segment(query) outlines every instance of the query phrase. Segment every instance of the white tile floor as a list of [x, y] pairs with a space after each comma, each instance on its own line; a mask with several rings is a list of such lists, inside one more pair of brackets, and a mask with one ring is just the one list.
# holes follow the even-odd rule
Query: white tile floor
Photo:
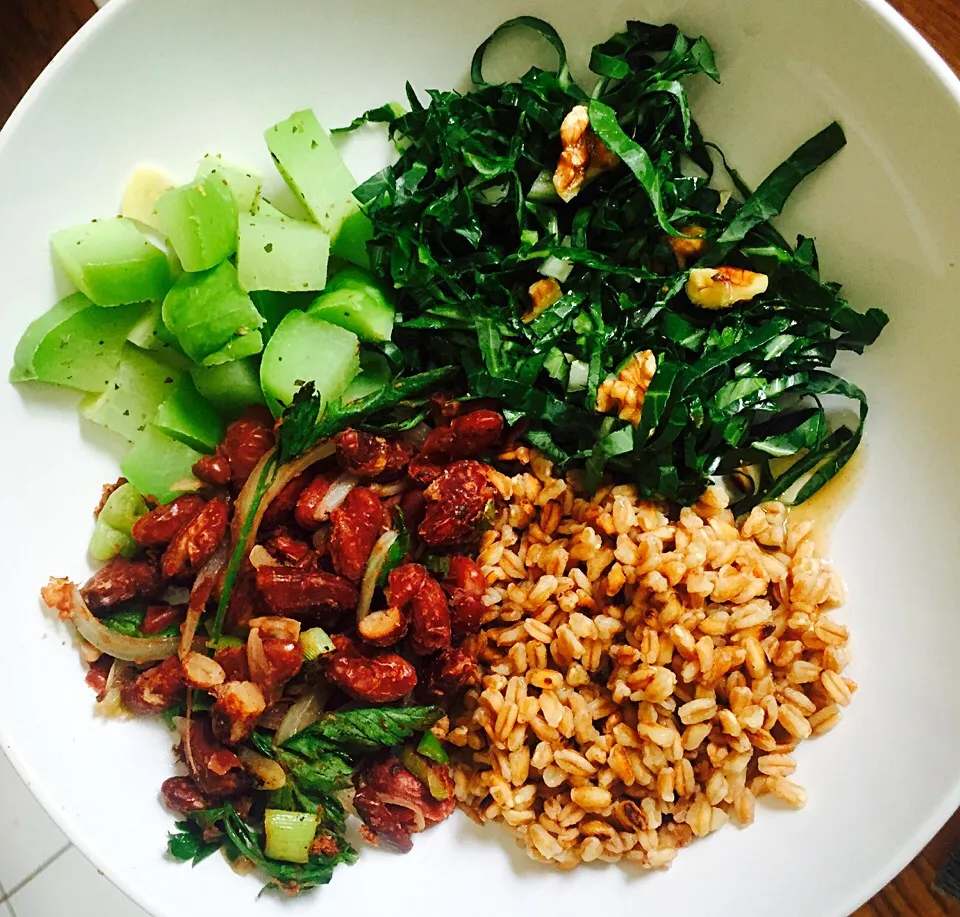
[[5, 756], [0, 751], [0, 917], [128, 917], [147, 917], [146, 913], [131, 901], [96, 870], [68, 840], [39, 805]]

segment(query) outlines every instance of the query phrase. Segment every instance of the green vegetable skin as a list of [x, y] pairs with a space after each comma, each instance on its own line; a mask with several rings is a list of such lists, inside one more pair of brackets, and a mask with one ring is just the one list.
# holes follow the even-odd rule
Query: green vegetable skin
[[108, 309], [97, 308], [83, 293], [76, 293], [62, 300], [28, 326], [16, 347], [10, 380], [16, 382], [33, 380], [60, 385], [89, 392], [102, 392], [116, 369], [126, 337], [142, 315], [144, 307], [140, 305], [129, 305]]
[[395, 311], [381, 288], [369, 273], [356, 267], [347, 267], [336, 274], [327, 285], [323, 294], [314, 301], [308, 309], [309, 313], [354, 332], [363, 341], [377, 342], [391, 340]]
[[115, 432], [133, 442], [153, 419], [159, 406], [170, 394], [178, 377], [178, 372], [169, 366], [154, 359], [147, 353], [129, 345], [123, 351], [119, 363], [104, 392], [89, 396], [81, 403], [81, 413], [89, 420]]
[[231, 191], [240, 214], [249, 212], [263, 185], [263, 178], [253, 170], [229, 163], [218, 154], [206, 154], [200, 161], [194, 180], [200, 183], [209, 177], [220, 182]]
[[334, 645], [326, 632], [322, 628], [314, 627], [301, 633], [299, 642], [303, 653], [304, 659], [309, 662], [314, 661], [322, 655], [333, 651]]
[[121, 463], [121, 472], [140, 493], [154, 497], [161, 503], [166, 503], [178, 496], [195, 488], [198, 483], [193, 475], [192, 466], [202, 457], [201, 453], [169, 437], [151, 424], [142, 433]]
[[132, 537], [109, 526], [100, 519], [97, 518], [88, 548], [88, 552], [93, 559], [103, 562], [107, 561], [118, 555], [130, 558], [136, 554], [139, 547]]
[[305, 313], [291, 312], [281, 322], [264, 351], [260, 372], [261, 385], [269, 406], [276, 416], [292, 401], [295, 394], [303, 382], [312, 382], [324, 403], [339, 397], [359, 371], [358, 338], [352, 333]]
[[55, 257], [76, 287], [98, 306], [113, 306], [162, 299], [172, 282], [169, 260], [165, 253], [150, 242], [131, 220], [118, 217], [73, 226], [55, 233], [51, 239], [51, 246]]
[[449, 758], [441, 743], [432, 732], [426, 732], [419, 743], [416, 750], [419, 754], [438, 764], [448, 764]]
[[155, 205], [161, 229], [170, 241], [185, 271], [194, 272], [211, 269], [236, 251], [238, 223], [238, 205], [229, 187], [217, 177], [210, 175], [192, 184], [173, 189], [160, 197]]
[[239, 225], [239, 237], [237, 261], [240, 285], [248, 291], [263, 290], [286, 292], [323, 289], [326, 282], [330, 240], [326, 233], [316, 225], [283, 217], [258, 215], [241, 217]]
[[262, 338], [258, 331], [264, 320], [246, 293], [239, 284], [236, 269], [227, 261], [209, 270], [182, 276], [163, 300], [162, 319], [189, 357], [205, 367], [257, 354], [262, 350]]
[[247, 358], [208, 367], [192, 367], [190, 374], [199, 394], [207, 400], [216, 410], [229, 419], [239, 416], [248, 406], [265, 403], [259, 380], [259, 365], [256, 358]]
[[116, 489], [108, 498], [98, 515], [89, 548], [90, 555], [96, 560], [105, 561], [119, 554], [129, 557], [137, 552], [138, 546], [131, 536], [132, 524], [142, 515], [146, 513], [148, 509], [141, 495], [133, 485], [127, 482]]
[[[332, 238], [336, 255], [353, 260], [364, 257], [362, 241], [368, 229], [352, 193], [356, 183], [330, 138], [311, 110], [295, 112], [289, 118], [266, 131], [265, 139], [279, 171], [293, 192], [304, 205], [312, 219]], [[348, 218], [350, 223], [342, 244], [338, 238]]]
[[158, 429], [174, 439], [202, 452], [212, 453], [225, 435], [225, 425], [213, 406], [199, 394], [193, 381], [189, 375], [183, 375], [157, 409], [153, 422]]

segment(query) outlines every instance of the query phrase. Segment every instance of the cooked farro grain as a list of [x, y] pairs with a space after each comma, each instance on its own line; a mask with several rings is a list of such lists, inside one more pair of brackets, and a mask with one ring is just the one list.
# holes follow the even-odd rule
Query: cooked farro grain
[[504, 524], [485, 533], [479, 557], [488, 584], [482, 654], [483, 684], [465, 694], [463, 709], [451, 718], [446, 740], [462, 749], [456, 764], [456, 792], [461, 805], [477, 820], [503, 819], [532, 857], [568, 869], [581, 862], [629, 860], [650, 868], [668, 867], [679, 848], [722, 827], [731, 817], [744, 827], [754, 820], [754, 797], [769, 794], [799, 809], [807, 792], [791, 779], [797, 767], [793, 753], [801, 740], [832, 730], [857, 686], [841, 673], [849, 661], [848, 630], [827, 616], [844, 598], [839, 576], [817, 557], [807, 523], [793, 525], [783, 504], [767, 502], [736, 521], [720, 488], [710, 488], [697, 503], [670, 518], [662, 506], [639, 499], [632, 485], [606, 486], [588, 500], [574, 475], [556, 479], [549, 460], [520, 447], [507, 457], [528, 469], [512, 477], [494, 472], [494, 484], [508, 503]]

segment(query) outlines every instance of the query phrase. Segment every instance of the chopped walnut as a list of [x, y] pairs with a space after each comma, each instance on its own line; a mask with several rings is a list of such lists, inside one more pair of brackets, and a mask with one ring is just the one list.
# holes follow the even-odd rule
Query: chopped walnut
[[251, 734], [266, 706], [263, 694], [256, 684], [246, 681], [228, 681], [215, 689], [216, 700], [211, 711], [211, 720], [213, 731], [219, 740], [228, 744], [235, 744], [245, 740]]
[[598, 390], [596, 409], [599, 413], [616, 413], [621, 419], [626, 420], [636, 427], [640, 422], [645, 394], [656, 371], [656, 359], [652, 351], [646, 350], [634, 354], [616, 377], [610, 376], [601, 383]]
[[702, 308], [711, 310], [727, 308], [738, 302], [750, 300], [766, 291], [768, 286], [768, 276], [735, 267], [693, 268], [685, 288], [687, 295], [692, 303]]
[[563, 201], [568, 202], [576, 196], [584, 185], [599, 175], [616, 167], [621, 160], [610, 151], [590, 126], [588, 110], [584, 105], [577, 105], [566, 115], [560, 129], [560, 137], [563, 148], [553, 178], [554, 189]]
[[219, 663], [201, 653], [190, 651], [181, 659], [184, 679], [191, 687], [209, 691], [225, 682], [225, 672]]
[[409, 624], [408, 617], [402, 609], [391, 606], [387, 609], [370, 613], [361, 620], [357, 628], [359, 636], [367, 643], [379, 647], [391, 646], [399, 642], [406, 634]]
[[550, 278], [544, 278], [529, 286], [528, 291], [531, 301], [531, 308], [522, 315], [522, 321], [526, 323], [531, 322], [561, 299], [563, 295], [561, 288], [556, 279]]
[[674, 254], [680, 268], [684, 269], [689, 261], [697, 258], [705, 251], [710, 243], [704, 238], [706, 231], [703, 227], [696, 225], [691, 225], [681, 229], [683, 237], [668, 236], [666, 240]]

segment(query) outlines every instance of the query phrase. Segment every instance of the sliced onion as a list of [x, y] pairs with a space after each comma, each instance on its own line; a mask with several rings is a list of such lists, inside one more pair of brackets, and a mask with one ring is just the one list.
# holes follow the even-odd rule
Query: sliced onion
[[199, 621], [211, 596], [213, 589], [230, 558], [230, 546], [227, 540], [223, 539], [214, 553], [198, 573], [190, 594], [186, 619], [181, 631], [179, 650], [180, 659], [183, 659], [193, 646]]
[[[256, 542], [259, 526], [266, 511], [272, 501], [291, 480], [313, 465], [331, 456], [335, 451], [335, 444], [329, 439], [314, 447], [298, 458], [279, 467], [271, 485], [265, 491], [255, 512], [245, 543], [244, 551], [247, 555]], [[242, 531], [252, 507], [252, 502], [261, 474], [268, 460], [272, 459], [276, 452], [272, 451], [266, 454], [252, 471], [238, 497], [231, 527], [231, 537], [234, 545], [239, 543]]]
[[105, 717], [114, 717], [122, 715], [124, 711], [121, 695], [121, 691], [130, 667], [130, 663], [115, 659], [110, 669], [105, 686], [103, 698], [97, 702], [95, 709], [98, 714]]
[[350, 473], [343, 473], [331, 484], [317, 508], [314, 518], [318, 522], [326, 521], [334, 510], [341, 506], [352, 489], [359, 483], [359, 479]]
[[197, 769], [192, 750], [191, 732], [193, 707], [193, 691], [187, 691], [186, 695], [185, 716], [181, 724], [182, 746], [184, 754], [184, 759], [191, 775], [197, 775]]
[[76, 585], [64, 578], [51, 578], [49, 584], [40, 591], [45, 605], [64, 619], [72, 621], [81, 637], [102, 652], [124, 661], [139, 663], [161, 661], [177, 653], [180, 636], [161, 638], [131, 638], [118, 633], [105, 626], [91, 612], [83, 600]]
[[254, 626], [249, 633], [246, 646], [247, 660], [251, 678], [254, 683], [261, 687], [270, 683], [271, 667], [265, 653], [259, 629]]
[[279, 564], [274, 557], [269, 553], [263, 545], [258, 544], [253, 546], [249, 553], [248, 558], [252, 566], [256, 569], [265, 566], [275, 566]]
[[162, 595], [162, 599], [165, 604], [175, 606], [188, 604], [191, 590], [183, 586], [171, 585], [166, 588]]
[[386, 484], [379, 484], [375, 483], [368, 485], [370, 489], [382, 498], [394, 496], [406, 492], [410, 487], [410, 482], [406, 480], [402, 480], [397, 482]]
[[426, 824], [424, 813], [420, 807], [406, 799], [387, 795], [378, 794], [378, 797], [383, 804], [390, 805], [399, 806], [410, 810], [413, 814], [416, 822], [415, 833], [421, 832], [425, 830]]
[[259, 782], [259, 789], [271, 791], [280, 789], [285, 785], [286, 779], [285, 771], [277, 762], [250, 749], [241, 748], [236, 751], [246, 770], [252, 774]]
[[268, 730], [276, 730], [281, 724], [286, 713], [292, 705], [291, 699], [282, 696], [276, 703], [268, 707], [261, 716], [258, 722], [258, 727]]
[[235, 546], [239, 541], [242, 529], [250, 512], [254, 496], [264, 468], [273, 458], [276, 450], [271, 450], [262, 456], [247, 478], [236, 499], [233, 517], [231, 523], [231, 541]]
[[299, 642], [301, 630], [301, 622], [292, 618], [275, 615], [268, 615], [250, 619], [248, 627], [257, 629], [262, 638], [278, 639], [290, 643]]
[[236, 875], [243, 877], [253, 874], [257, 868], [257, 864], [251, 859], [244, 855], [240, 855], [230, 862], [231, 868]]
[[375, 544], [368, 561], [361, 583], [357, 608], [356, 612], [358, 625], [370, 612], [370, 608], [379, 577], [390, 549], [398, 538], [398, 532], [391, 530], [382, 534]]
[[280, 746], [294, 735], [316, 722], [322, 714], [324, 709], [324, 699], [321, 695], [319, 689], [309, 691], [297, 700], [286, 713], [276, 731], [274, 738], [274, 745]]
[[399, 438], [412, 446], [419, 451], [426, 441], [432, 431], [431, 427], [425, 423], [421, 422], [409, 430], [401, 432]]

